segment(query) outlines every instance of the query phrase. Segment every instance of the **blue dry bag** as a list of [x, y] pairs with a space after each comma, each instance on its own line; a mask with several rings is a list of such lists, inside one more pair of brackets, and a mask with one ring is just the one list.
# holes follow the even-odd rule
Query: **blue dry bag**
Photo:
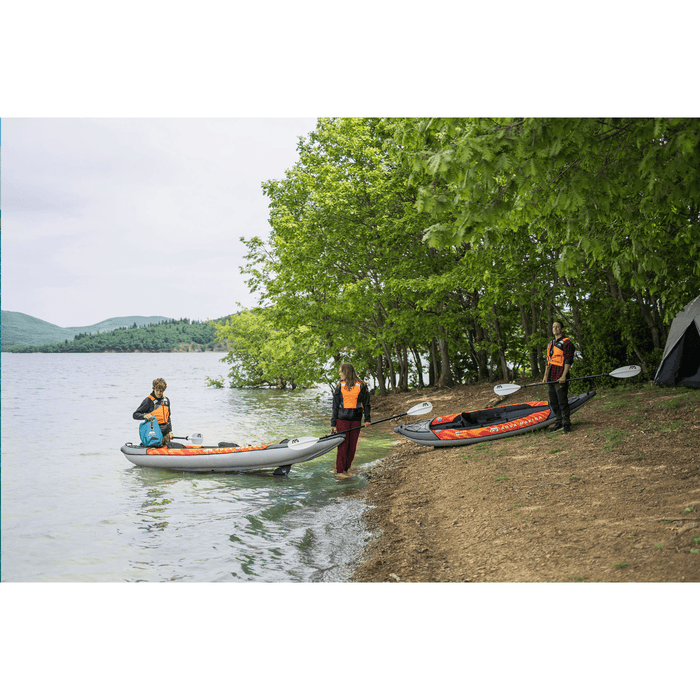
[[163, 435], [158, 422], [154, 420], [146, 420], [138, 426], [142, 445], [146, 447], [156, 447], [162, 445]]

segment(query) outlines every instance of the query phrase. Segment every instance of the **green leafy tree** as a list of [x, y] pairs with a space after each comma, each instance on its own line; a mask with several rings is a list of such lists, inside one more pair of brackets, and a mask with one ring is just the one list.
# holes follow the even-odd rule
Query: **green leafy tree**
[[[510, 278], [526, 280], [535, 313], [523, 318], [523, 331], [531, 333], [527, 345], [538, 344], [537, 335], [547, 337], [547, 323], [553, 314], [569, 316], [569, 326], [584, 337], [583, 344], [589, 348], [605, 346], [605, 337], [623, 337], [626, 350], [646, 366], [659, 355], [671, 317], [696, 294], [700, 283], [700, 238], [698, 228], [700, 205], [700, 122], [696, 119], [435, 119], [398, 121], [395, 128], [404, 158], [411, 164], [414, 179], [421, 183], [418, 208], [434, 217], [425, 239], [440, 248], [466, 244], [474, 251], [493, 250], [493, 258]], [[615, 308], [618, 319], [596, 325], [582, 320], [596, 311], [596, 294], [606, 295], [608, 306]], [[654, 351], [646, 352], [638, 330], [645, 325]], [[519, 302], [511, 289], [504, 289], [503, 303]], [[525, 275], [520, 274], [518, 260], [525, 261]], [[535, 356], [531, 360], [533, 371], [538, 362]]]
[[308, 328], [302, 327], [291, 329], [275, 326], [281, 320], [269, 309], [254, 308], [246, 310], [223, 321], [213, 324], [219, 340], [228, 344], [230, 352], [221, 360], [231, 365], [229, 373], [231, 387], [253, 387], [264, 386], [293, 389], [314, 384], [324, 370], [319, 361], [319, 340]]

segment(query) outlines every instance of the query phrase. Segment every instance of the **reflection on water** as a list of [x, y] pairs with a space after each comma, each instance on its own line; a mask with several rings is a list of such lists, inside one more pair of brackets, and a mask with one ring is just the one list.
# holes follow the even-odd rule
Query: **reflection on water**
[[[202, 431], [206, 445], [224, 440], [247, 444], [261, 444], [306, 435], [322, 436], [329, 432], [330, 392], [326, 387], [300, 392], [216, 389], [206, 386], [206, 377], [221, 374], [220, 354], [203, 353], [159, 355], [2, 355], [2, 445], [2, 580], [13, 581], [342, 581], [348, 578], [353, 560], [368, 535], [362, 527], [362, 502], [344, 496], [367, 485], [361, 472], [390, 451], [391, 428], [372, 437], [361, 436], [353, 468], [360, 476], [341, 483], [334, 476], [335, 451], [293, 467], [288, 477], [268, 473], [234, 474], [184, 474], [131, 466], [119, 451], [121, 443], [138, 440], [137, 423], [130, 418], [157, 375], [166, 377], [176, 436]], [[42, 415], [43, 443], [50, 449], [30, 450], [36, 415]]]

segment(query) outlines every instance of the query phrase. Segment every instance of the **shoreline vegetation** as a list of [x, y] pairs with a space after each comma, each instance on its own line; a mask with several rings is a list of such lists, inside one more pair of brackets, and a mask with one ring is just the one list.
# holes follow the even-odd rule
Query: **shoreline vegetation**
[[[546, 430], [469, 446], [437, 449], [418, 445], [397, 435], [392, 454], [370, 469], [368, 486], [348, 497], [362, 499], [368, 506], [364, 519], [372, 534], [350, 580], [362, 582], [700, 582], [700, 402], [700, 391], [655, 387], [646, 382], [626, 382], [610, 388], [597, 388], [597, 395], [572, 417], [572, 433], [549, 435]], [[421, 391], [373, 398], [373, 412], [386, 416], [404, 412], [418, 401], [429, 400], [434, 410], [421, 419], [486, 407], [495, 397], [492, 383], [473, 386]], [[545, 392], [528, 389], [505, 403], [542, 399]]]
[[523, 375], [542, 377], [546, 368], [545, 352], [556, 319], [577, 348], [574, 369], [579, 376], [597, 374], [630, 364], [640, 365], [644, 379], [651, 380], [660, 362], [673, 318], [700, 290], [700, 120], [696, 118], [322, 118], [308, 137], [299, 140], [297, 163], [280, 179], [262, 183], [269, 202], [269, 236], [240, 239], [248, 249], [240, 269], [260, 305], [217, 325], [218, 337], [231, 343], [232, 381], [237, 385], [261, 382], [303, 386], [323, 378], [330, 361], [333, 377], [342, 361], [352, 362], [359, 375], [380, 387], [378, 393], [407, 392], [427, 375], [429, 386], [449, 387], [484, 382], [513, 382]]

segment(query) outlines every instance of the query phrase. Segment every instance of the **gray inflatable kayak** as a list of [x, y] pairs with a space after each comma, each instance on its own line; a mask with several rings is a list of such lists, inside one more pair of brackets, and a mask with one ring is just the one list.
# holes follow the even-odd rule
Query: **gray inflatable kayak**
[[206, 472], [237, 473], [271, 470], [276, 474], [287, 474], [293, 464], [308, 461], [324, 454], [340, 445], [346, 439], [343, 433], [320, 438], [307, 446], [301, 445], [292, 450], [287, 439], [279, 443], [256, 446], [206, 446], [188, 445], [174, 448], [162, 447], [149, 448], [128, 443], [121, 447], [121, 451], [130, 462], [136, 466], [185, 472], [206, 473]]

